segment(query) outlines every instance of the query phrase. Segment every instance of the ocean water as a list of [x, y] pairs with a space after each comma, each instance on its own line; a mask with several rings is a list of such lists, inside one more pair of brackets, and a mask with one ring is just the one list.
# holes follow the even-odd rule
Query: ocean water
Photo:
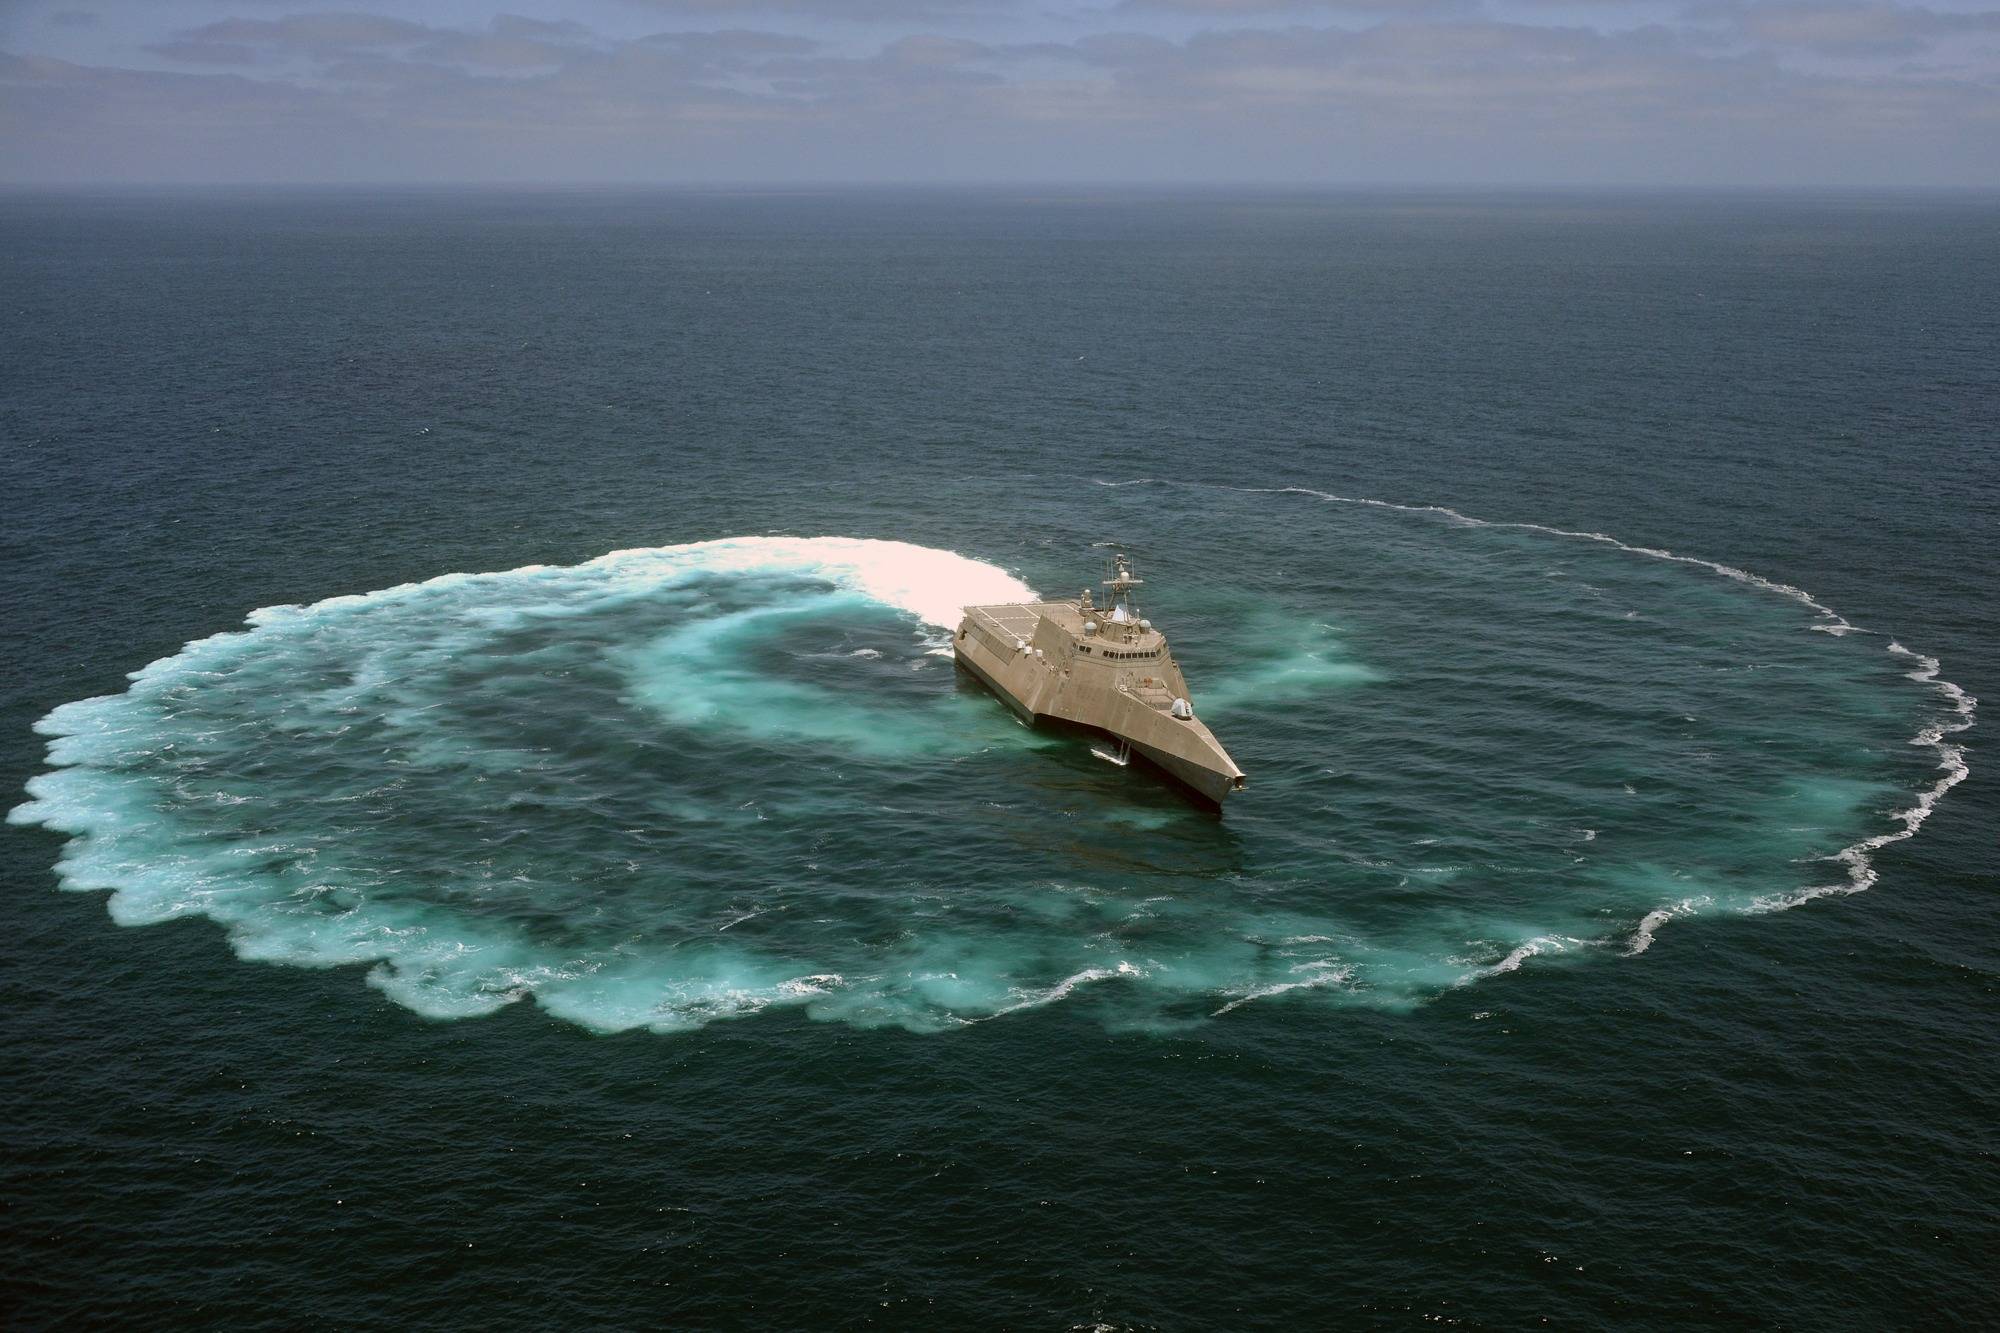
[[[2000, 685], [2000, 201], [1970, 196], [860, 192], [19, 194], [2, 199], [7, 772], [7, 1307], [19, 1327], [84, 1321], [1149, 1327], [1552, 1323], [1900, 1325], [1999, 1318], [2000, 897], [1976, 698]], [[1133, 554], [1206, 719], [1251, 777], [1219, 817], [1073, 735], [1031, 730], [953, 670], [948, 635], [963, 603], [1075, 594], [1114, 546]]]

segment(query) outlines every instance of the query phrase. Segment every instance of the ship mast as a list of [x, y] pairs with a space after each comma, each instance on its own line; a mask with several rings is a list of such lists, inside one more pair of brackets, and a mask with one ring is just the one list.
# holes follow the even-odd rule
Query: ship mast
[[1136, 623], [1139, 619], [1138, 609], [1131, 595], [1131, 589], [1142, 584], [1143, 580], [1134, 575], [1127, 557], [1121, 552], [1113, 557], [1113, 577], [1102, 582], [1110, 590], [1109, 609], [1112, 620], [1122, 623]]

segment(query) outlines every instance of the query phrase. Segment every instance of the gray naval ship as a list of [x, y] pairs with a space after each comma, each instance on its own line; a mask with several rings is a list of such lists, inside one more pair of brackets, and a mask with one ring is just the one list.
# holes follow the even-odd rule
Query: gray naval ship
[[1142, 584], [1124, 555], [1115, 556], [1106, 606], [1096, 606], [1087, 587], [1077, 600], [966, 607], [954, 640], [956, 662], [1031, 723], [1049, 717], [1106, 733], [1119, 745], [1116, 754], [1103, 756], [1123, 764], [1136, 752], [1215, 805], [1245, 785], [1245, 775], [1194, 712], [1190, 692], [1161, 632], [1139, 615], [1131, 591]]

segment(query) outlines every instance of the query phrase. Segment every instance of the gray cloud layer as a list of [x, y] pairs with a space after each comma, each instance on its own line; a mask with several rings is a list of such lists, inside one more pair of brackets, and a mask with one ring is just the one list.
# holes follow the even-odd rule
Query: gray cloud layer
[[[977, 0], [876, 0], [832, 24], [809, 20], [806, 0], [651, 0], [631, 13], [677, 21], [669, 32], [606, 33], [570, 19], [496, 15], [478, 24], [431, 22], [404, 14], [263, 11], [128, 34], [125, 59], [68, 59], [21, 49], [0, 56], [0, 174], [9, 179], [372, 180], [1105, 179], [1403, 180], [2000, 184], [2000, 11], [1859, 2], [1709, 3], [1678, 11], [1632, 3], [1548, 7], [1398, 0], [1343, 6], [1237, 0], [1118, 0], [1049, 17]], [[102, 35], [103, 29], [50, 15], [43, 29]], [[889, 26], [858, 32], [856, 14]]]

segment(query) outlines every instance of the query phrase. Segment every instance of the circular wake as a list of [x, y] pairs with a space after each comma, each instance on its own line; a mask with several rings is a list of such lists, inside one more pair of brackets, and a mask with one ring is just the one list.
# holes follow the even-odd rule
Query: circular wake
[[[580, 566], [467, 575], [251, 614], [248, 630], [201, 640], [135, 674], [127, 692], [61, 706], [43, 720], [51, 766], [9, 818], [72, 835], [58, 866], [65, 888], [106, 891], [122, 925], [200, 914], [223, 926], [240, 957], [310, 966], [366, 964], [371, 985], [435, 1018], [485, 1014], [522, 997], [594, 1030], [673, 1030], [786, 1004], [828, 1021], [934, 1030], [1086, 995], [1115, 1023], [1154, 1027], [1227, 1013], [1255, 999], [1310, 992], [1345, 1003], [1406, 1005], [1541, 954], [1643, 950], [1665, 919], [1709, 907], [1752, 912], [1869, 882], [1868, 851], [1911, 832], [1964, 766], [1948, 732], [1969, 724], [1971, 700], [1936, 681], [1936, 662], [1854, 647], [1843, 622], [1805, 594], [1726, 568], [1578, 534], [1386, 507], [1282, 549], [1292, 563], [1268, 587], [1190, 580], [1174, 594], [1171, 629], [1206, 716], [1253, 779], [1220, 822], [1144, 774], [1097, 763], [1085, 742], [1028, 730], [953, 672], [947, 635], [963, 604], [1033, 596], [1007, 572], [953, 553], [882, 540], [749, 538], [612, 554]], [[1453, 540], [1411, 523], [1411, 512], [1447, 516]], [[1910, 760], [1912, 731], [1947, 775]]]

